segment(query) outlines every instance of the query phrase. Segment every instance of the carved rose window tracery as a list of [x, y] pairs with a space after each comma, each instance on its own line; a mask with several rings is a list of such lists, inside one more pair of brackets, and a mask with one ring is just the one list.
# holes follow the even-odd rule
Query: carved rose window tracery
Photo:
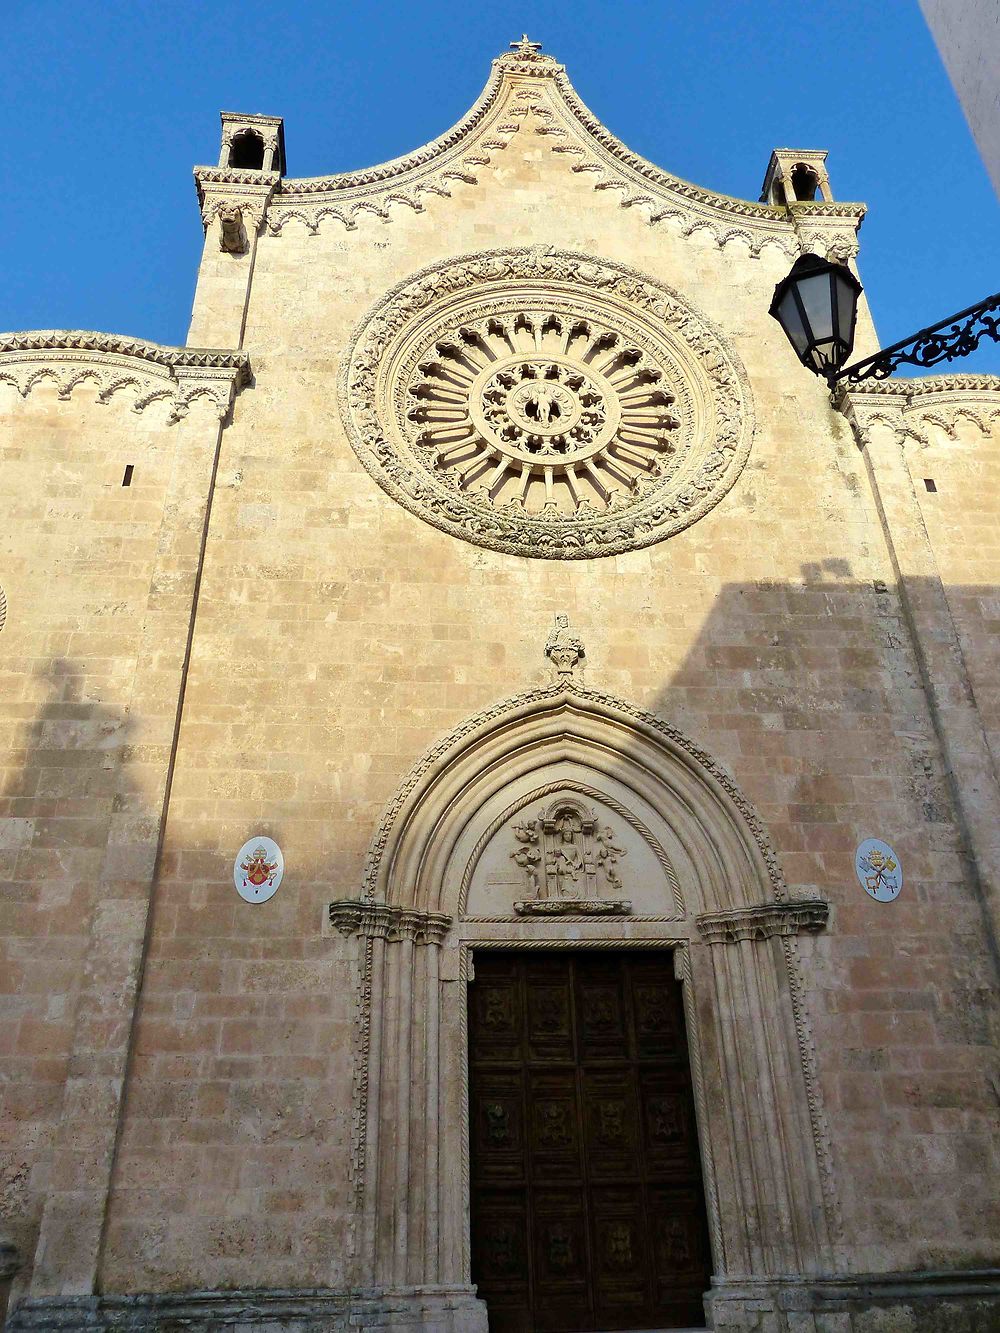
[[562, 558], [607, 554], [647, 544], [678, 530], [711, 508], [732, 484], [745, 462], [751, 435], [750, 399], [739, 363], [719, 335], [671, 291], [621, 266], [562, 252], [529, 249], [471, 255], [424, 271], [388, 295], [364, 321], [353, 344], [342, 378], [343, 413], [357, 454], [381, 486], [413, 512], [451, 533], [493, 548], [525, 555]]
[[681, 424], [669, 410], [675, 396], [664, 386], [667, 374], [651, 352], [629, 344], [621, 333], [595, 322], [537, 307], [459, 327], [451, 340], [438, 340], [433, 358], [421, 363], [407, 390], [415, 404], [406, 413], [408, 438], [446, 483], [476, 499], [486, 497], [495, 506], [511, 505], [528, 515], [568, 516], [608, 510], [636, 493], [642, 480], [667, 476], [676, 448], [670, 436]]

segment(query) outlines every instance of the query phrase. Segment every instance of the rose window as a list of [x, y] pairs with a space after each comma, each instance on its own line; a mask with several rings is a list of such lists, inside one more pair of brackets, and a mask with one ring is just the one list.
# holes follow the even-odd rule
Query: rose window
[[435, 525], [482, 544], [525, 555], [573, 558], [645, 545], [686, 525], [717, 502], [742, 467], [749, 444], [749, 403], [742, 374], [721, 338], [668, 291], [616, 265], [533, 249], [472, 256], [426, 271], [390, 295], [362, 325], [345, 369], [345, 416], [358, 455], [386, 491]]
[[408, 434], [443, 480], [465, 494], [486, 496], [494, 504], [513, 504], [527, 513], [575, 514], [585, 506], [602, 511], [636, 491], [642, 479], [661, 477], [669, 470], [675, 449], [670, 437], [680, 423], [668, 409], [674, 397], [664, 386], [665, 374], [652, 355], [628, 343], [620, 333], [588, 321], [541, 310], [520, 311], [511, 318], [488, 318], [456, 329], [453, 338], [435, 342], [433, 356], [420, 363], [407, 391], [414, 404], [406, 413]]

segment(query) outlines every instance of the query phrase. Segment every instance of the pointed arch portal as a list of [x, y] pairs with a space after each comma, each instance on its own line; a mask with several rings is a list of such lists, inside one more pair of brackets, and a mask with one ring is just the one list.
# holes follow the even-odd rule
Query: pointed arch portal
[[631, 950], [671, 952], [683, 1002], [711, 1248], [710, 1307], [735, 1312], [788, 1280], [830, 1271], [839, 1228], [828, 1138], [816, 1083], [797, 953], [826, 922], [825, 902], [791, 898], [763, 828], [748, 801], [720, 766], [668, 722], [604, 693], [561, 682], [508, 699], [466, 721], [425, 753], [389, 803], [370, 844], [361, 899], [330, 904], [332, 926], [358, 937], [362, 979], [355, 1076], [355, 1251], [360, 1285], [385, 1292], [434, 1292], [457, 1312], [455, 1328], [486, 1327], [485, 1308], [471, 1286], [467, 988], [480, 950]]

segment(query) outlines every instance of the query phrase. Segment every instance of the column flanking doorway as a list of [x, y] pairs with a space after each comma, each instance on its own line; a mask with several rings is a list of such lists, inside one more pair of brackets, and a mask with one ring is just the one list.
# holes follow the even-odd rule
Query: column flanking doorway
[[704, 1322], [703, 1294], [709, 1285], [711, 1259], [681, 994], [670, 951], [476, 951], [469, 993], [469, 1030], [472, 1278], [488, 1308], [491, 1333], [581, 1333], [585, 1330], [701, 1327]]

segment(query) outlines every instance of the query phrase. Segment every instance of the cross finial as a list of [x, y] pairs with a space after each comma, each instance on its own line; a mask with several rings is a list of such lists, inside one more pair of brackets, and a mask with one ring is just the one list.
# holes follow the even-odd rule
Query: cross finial
[[528, 56], [532, 56], [541, 50], [541, 43], [530, 41], [526, 33], [524, 33], [519, 40], [509, 43], [510, 47], [519, 54]]

